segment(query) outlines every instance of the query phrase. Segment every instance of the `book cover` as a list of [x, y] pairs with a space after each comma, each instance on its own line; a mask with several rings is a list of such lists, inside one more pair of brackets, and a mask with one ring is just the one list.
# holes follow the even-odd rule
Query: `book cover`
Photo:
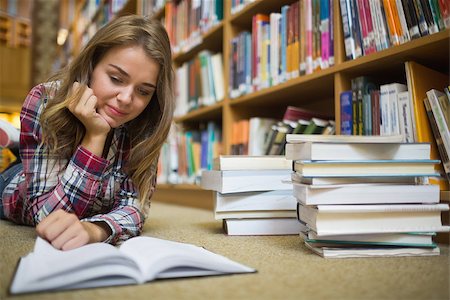
[[218, 157], [214, 158], [214, 170], [220, 170], [224, 171], [229, 170], [290, 170], [292, 165], [292, 161], [286, 159], [285, 156], [280, 155], [272, 156], [263, 155], [261, 156], [237, 155], [221, 155]]
[[280, 190], [278, 191], [246, 192], [241, 193], [223, 194], [218, 192], [214, 193], [214, 212], [226, 212], [249, 211], [289, 211], [296, 210], [297, 202], [292, 193], [292, 190]]
[[227, 219], [223, 220], [223, 224], [224, 230], [227, 235], [246, 236], [269, 235], [298, 235], [302, 229], [301, 224], [296, 218], [262, 218], [258, 219]]
[[382, 205], [379, 204], [375, 205], [340, 205], [298, 206], [300, 220], [304, 222], [319, 235], [365, 234], [382, 233], [423, 232], [448, 232], [450, 228], [442, 225], [441, 216], [441, 212], [450, 210], [448, 204], [396, 204]]
[[316, 247], [305, 241], [305, 246], [315, 253], [325, 258], [356, 258], [360, 257], [364, 258], [373, 257], [398, 257], [407, 256], [405, 257], [414, 256], [436, 256], [440, 255], [440, 250], [438, 247], [434, 248], [415, 248], [405, 247], [383, 248], [359, 247], [348, 248], [330, 247]]
[[345, 143], [397, 143], [402, 142], [403, 137], [401, 135], [379, 136], [361, 136], [349, 135], [351, 136], [343, 135], [330, 135], [298, 134], [288, 134], [286, 137], [287, 143], [292, 143], [315, 142], [322, 142]]
[[282, 182], [290, 177], [291, 170], [254, 170], [244, 171], [238, 170], [228, 171], [206, 170], [202, 172], [201, 182], [200, 184], [203, 189], [212, 190], [223, 193], [251, 192], [275, 190], [292, 190], [292, 185]]
[[286, 146], [286, 152], [285, 156], [287, 160], [354, 160], [387, 159], [428, 159], [430, 156], [430, 143], [343, 143], [323, 142], [319, 143], [313, 142], [305, 142], [303, 143], [288, 143]]
[[439, 203], [439, 187], [436, 185], [424, 185], [406, 184], [391, 182], [389, 178], [383, 177], [388, 179], [383, 183], [359, 183], [357, 182], [348, 184], [324, 185], [319, 186], [296, 183], [293, 184], [293, 193], [299, 203], [306, 205], [341, 205], [345, 207], [350, 204], [395, 204], [402, 203], [406, 204], [411, 203]]
[[298, 172], [306, 177], [313, 177], [317, 176], [328, 177], [368, 176], [384, 176], [388, 175], [392, 176], [396, 175], [400, 176], [409, 175], [422, 174], [422, 176], [437, 176], [434, 165], [439, 164], [440, 160], [433, 160], [427, 159], [425, 160], [356, 160], [352, 161], [348, 160], [311, 161], [306, 160], [302, 161], [295, 161], [293, 164], [293, 170]]

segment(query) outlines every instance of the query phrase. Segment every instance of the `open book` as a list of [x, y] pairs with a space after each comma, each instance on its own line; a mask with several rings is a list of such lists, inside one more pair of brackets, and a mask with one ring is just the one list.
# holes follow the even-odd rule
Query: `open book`
[[255, 270], [197, 246], [149, 237], [142, 236], [129, 239], [118, 248], [106, 243], [94, 243], [69, 251], [61, 251], [56, 249], [43, 239], [37, 238], [33, 252], [24, 257], [20, 261], [9, 291], [14, 294], [48, 290], [64, 290], [118, 285], [139, 284], [159, 279], [231, 274], [256, 272]]

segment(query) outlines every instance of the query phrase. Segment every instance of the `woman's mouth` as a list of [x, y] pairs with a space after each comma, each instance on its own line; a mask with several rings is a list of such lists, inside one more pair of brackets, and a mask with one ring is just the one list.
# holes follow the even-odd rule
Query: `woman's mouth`
[[126, 115], [126, 113], [117, 108], [116, 108], [112, 106], [106, 106], [109, 113], [113, 116], [122, 117]]

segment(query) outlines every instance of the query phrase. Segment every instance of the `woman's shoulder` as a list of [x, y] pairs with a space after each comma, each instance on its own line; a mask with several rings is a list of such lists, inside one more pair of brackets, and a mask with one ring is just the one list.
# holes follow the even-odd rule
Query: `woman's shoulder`
[[24, 106], [29, 107], [34, 107], [46, 104], [49, 99], [54, 97], [60, 85], [60, 81], [51, 81], [49, 82], [41, 83], [33, 87], [29, 93], [24, 103]]

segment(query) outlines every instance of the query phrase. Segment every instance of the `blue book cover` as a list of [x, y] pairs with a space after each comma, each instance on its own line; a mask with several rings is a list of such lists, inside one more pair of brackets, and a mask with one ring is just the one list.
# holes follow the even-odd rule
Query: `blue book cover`
[[341, 135], [352, 135], [353, 120], [352, 109], [352, 91], [345, 91], [341, 93], [340, 98], [341, 120]]

